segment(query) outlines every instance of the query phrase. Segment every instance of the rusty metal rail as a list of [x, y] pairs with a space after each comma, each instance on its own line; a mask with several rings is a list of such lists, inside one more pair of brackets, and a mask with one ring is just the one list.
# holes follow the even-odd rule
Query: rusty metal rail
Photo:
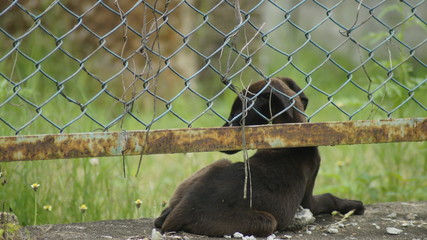
[[[164, 130], [142, 131], [91, 133], [40, 135], [0, 137], [0, 162], [34, 160], [41, 160], [71, 158], [150, 154], [196, 152], [242, 149], [242, 127], [226, 127], [224, 128], [196, 128]], [[289, 124], [254, 126], [245, 126], [246, 145], [248, 149], [259, 149], [291, 147], [339, 145], [413, 141], [427, 141], [427, 118], [413, 118], [407, 119], [373, 120], [315, 123]]]

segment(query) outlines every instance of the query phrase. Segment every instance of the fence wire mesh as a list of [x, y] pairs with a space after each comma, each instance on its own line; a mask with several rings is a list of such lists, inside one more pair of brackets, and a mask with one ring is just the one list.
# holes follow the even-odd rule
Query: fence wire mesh
[[276, 76], [286, 76], [294, 79], [310, 99], [306, 115], [309, 121], [326, 121], [412, 117], [427, 117], [427, 3], [423, 0], [386, 0], [264, 1], [195, 1], [143, 0], [124, 1], [100, 0], [74, 1], [18, 0], [0, 1], [0, 135], [119, 130], [154, 129], [221, 126], [227, 119], [232, 100], [236, 97], [236, 89], [242, 89], [257, 80], [268, 80]]

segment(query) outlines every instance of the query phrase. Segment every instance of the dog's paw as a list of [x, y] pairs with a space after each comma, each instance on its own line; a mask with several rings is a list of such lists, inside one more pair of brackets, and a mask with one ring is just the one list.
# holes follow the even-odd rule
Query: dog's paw
[[352, 208], [356, 210], [354, 214], [359, 215], [360, 215], [364, 214], [365, 208], [362, 202], [361, 201], [353, 200], [354, 204], [354, 208]]
[[340, 213], [344, 214], [350, 211], [354, 210], [354, 214], [357, 215], [361, 215], [364, 213], [365, 209], [365, 208], [362, 202], [357, 200], [345, 200], [344, 204], [342, 206], [339, 211], [340, 211]]

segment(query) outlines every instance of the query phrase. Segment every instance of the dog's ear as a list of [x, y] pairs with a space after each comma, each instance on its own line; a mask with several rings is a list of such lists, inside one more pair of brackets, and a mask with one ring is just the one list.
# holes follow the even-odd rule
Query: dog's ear
[[[224, 125], [224, 127], [229, 126], [254, 125], [267, 124], [269, 120], [266, 113], [268, 108], [269, 102], [269, 98], [263, 93], [258, 93], [266, 85], [262, 80], [251, 85], [248, 89], [241, 92], [236, 98], [232, 105], [231, 111], [227, 121]], [[220, 151], [227, 154], [233, 154], [239, 152], [239, 150], [233, 150], [231, 151]]]
[[[268, 104], [268, 98], [261, 94], [257, 96], [253, 94], [248, 91], [244, 91], [237, 97], [233, 103], [230, 114], [228, 120], [223, 126], [229, 126], [255, 125], [268, 124], [269, 120], [266, 113]], [[233, 154], [238, 152], [241, 150], [232, 150], [230, 151], [220, 151], [227, 154]]]
[[304, 110], [306, 110], [308, 103], [308, 97], [303, 93], [301, 88], [295, 83], [295, 81], [289, 78], [283, 77], [278, 77], [278, 79], [279, 79], [285, 83], [286, 83], [287, 86], [296, 93], [297, 93], [300, 99], [303, 104], [304, 108]]

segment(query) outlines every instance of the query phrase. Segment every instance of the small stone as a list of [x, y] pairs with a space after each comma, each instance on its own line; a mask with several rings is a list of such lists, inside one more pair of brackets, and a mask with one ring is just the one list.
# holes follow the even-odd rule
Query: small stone
[[393, 235], [397, 235], [401, 234], [403, 230], [397, 228], [391, 227], [387, 227], [386, 229], [387, 233]]
[[268, 236], [266, 240], [275, 240], [276, 239], [276, 235], [275, 234], [271, 234], [273, 235]]
[[250, 236], [245, 236], [241, 239], [246, 240], [256, 240], [256, 238], [252, 235]]
[[235, 232], [233, 235], [234, 238], [242, 238], [245, 236], [243, 234], [239, 232]]
[[155, 229], [152, 229], [151, 239], [154, 240], [161, 240], [162, 238], [162, 234]]
[[385, 217], [391, 218], [393, 218], [397, 217], [397, 213], [393, 212], [394, 213], [391, 213]]
[[231, 239], [231, 235], [224, 235], [224, 238], [229, 239]]
[[414, 220], [419, 216], [417, 214], [413, 213], [409, 213], [406, 217], [406, 219], [410, 220]]
[[346, 226], [344, 224], [340, 223], [338, 225], [339, 228], [344, 228]]
[[305, 209], [300, 206], [295, 214], [293, 221], [288, 227], [288, 229], [300, 229], [309, 224], [313, 223], [315, 220], [314, 216], [313, 215], [309, 209]]
[[372, 223], [372, 224], [376, 229], [380, 229], [380, 226], [375, 223]]
[[6, 212], [0, 212], [0, 224], [12, 224], [17, 225], [19, 224], [17, 216], [15, 214]]
[[332, 234], [336, 234], [340, 231], [338, 229], [334, 228], [328, 228], [327, 231], [328, 233]]

